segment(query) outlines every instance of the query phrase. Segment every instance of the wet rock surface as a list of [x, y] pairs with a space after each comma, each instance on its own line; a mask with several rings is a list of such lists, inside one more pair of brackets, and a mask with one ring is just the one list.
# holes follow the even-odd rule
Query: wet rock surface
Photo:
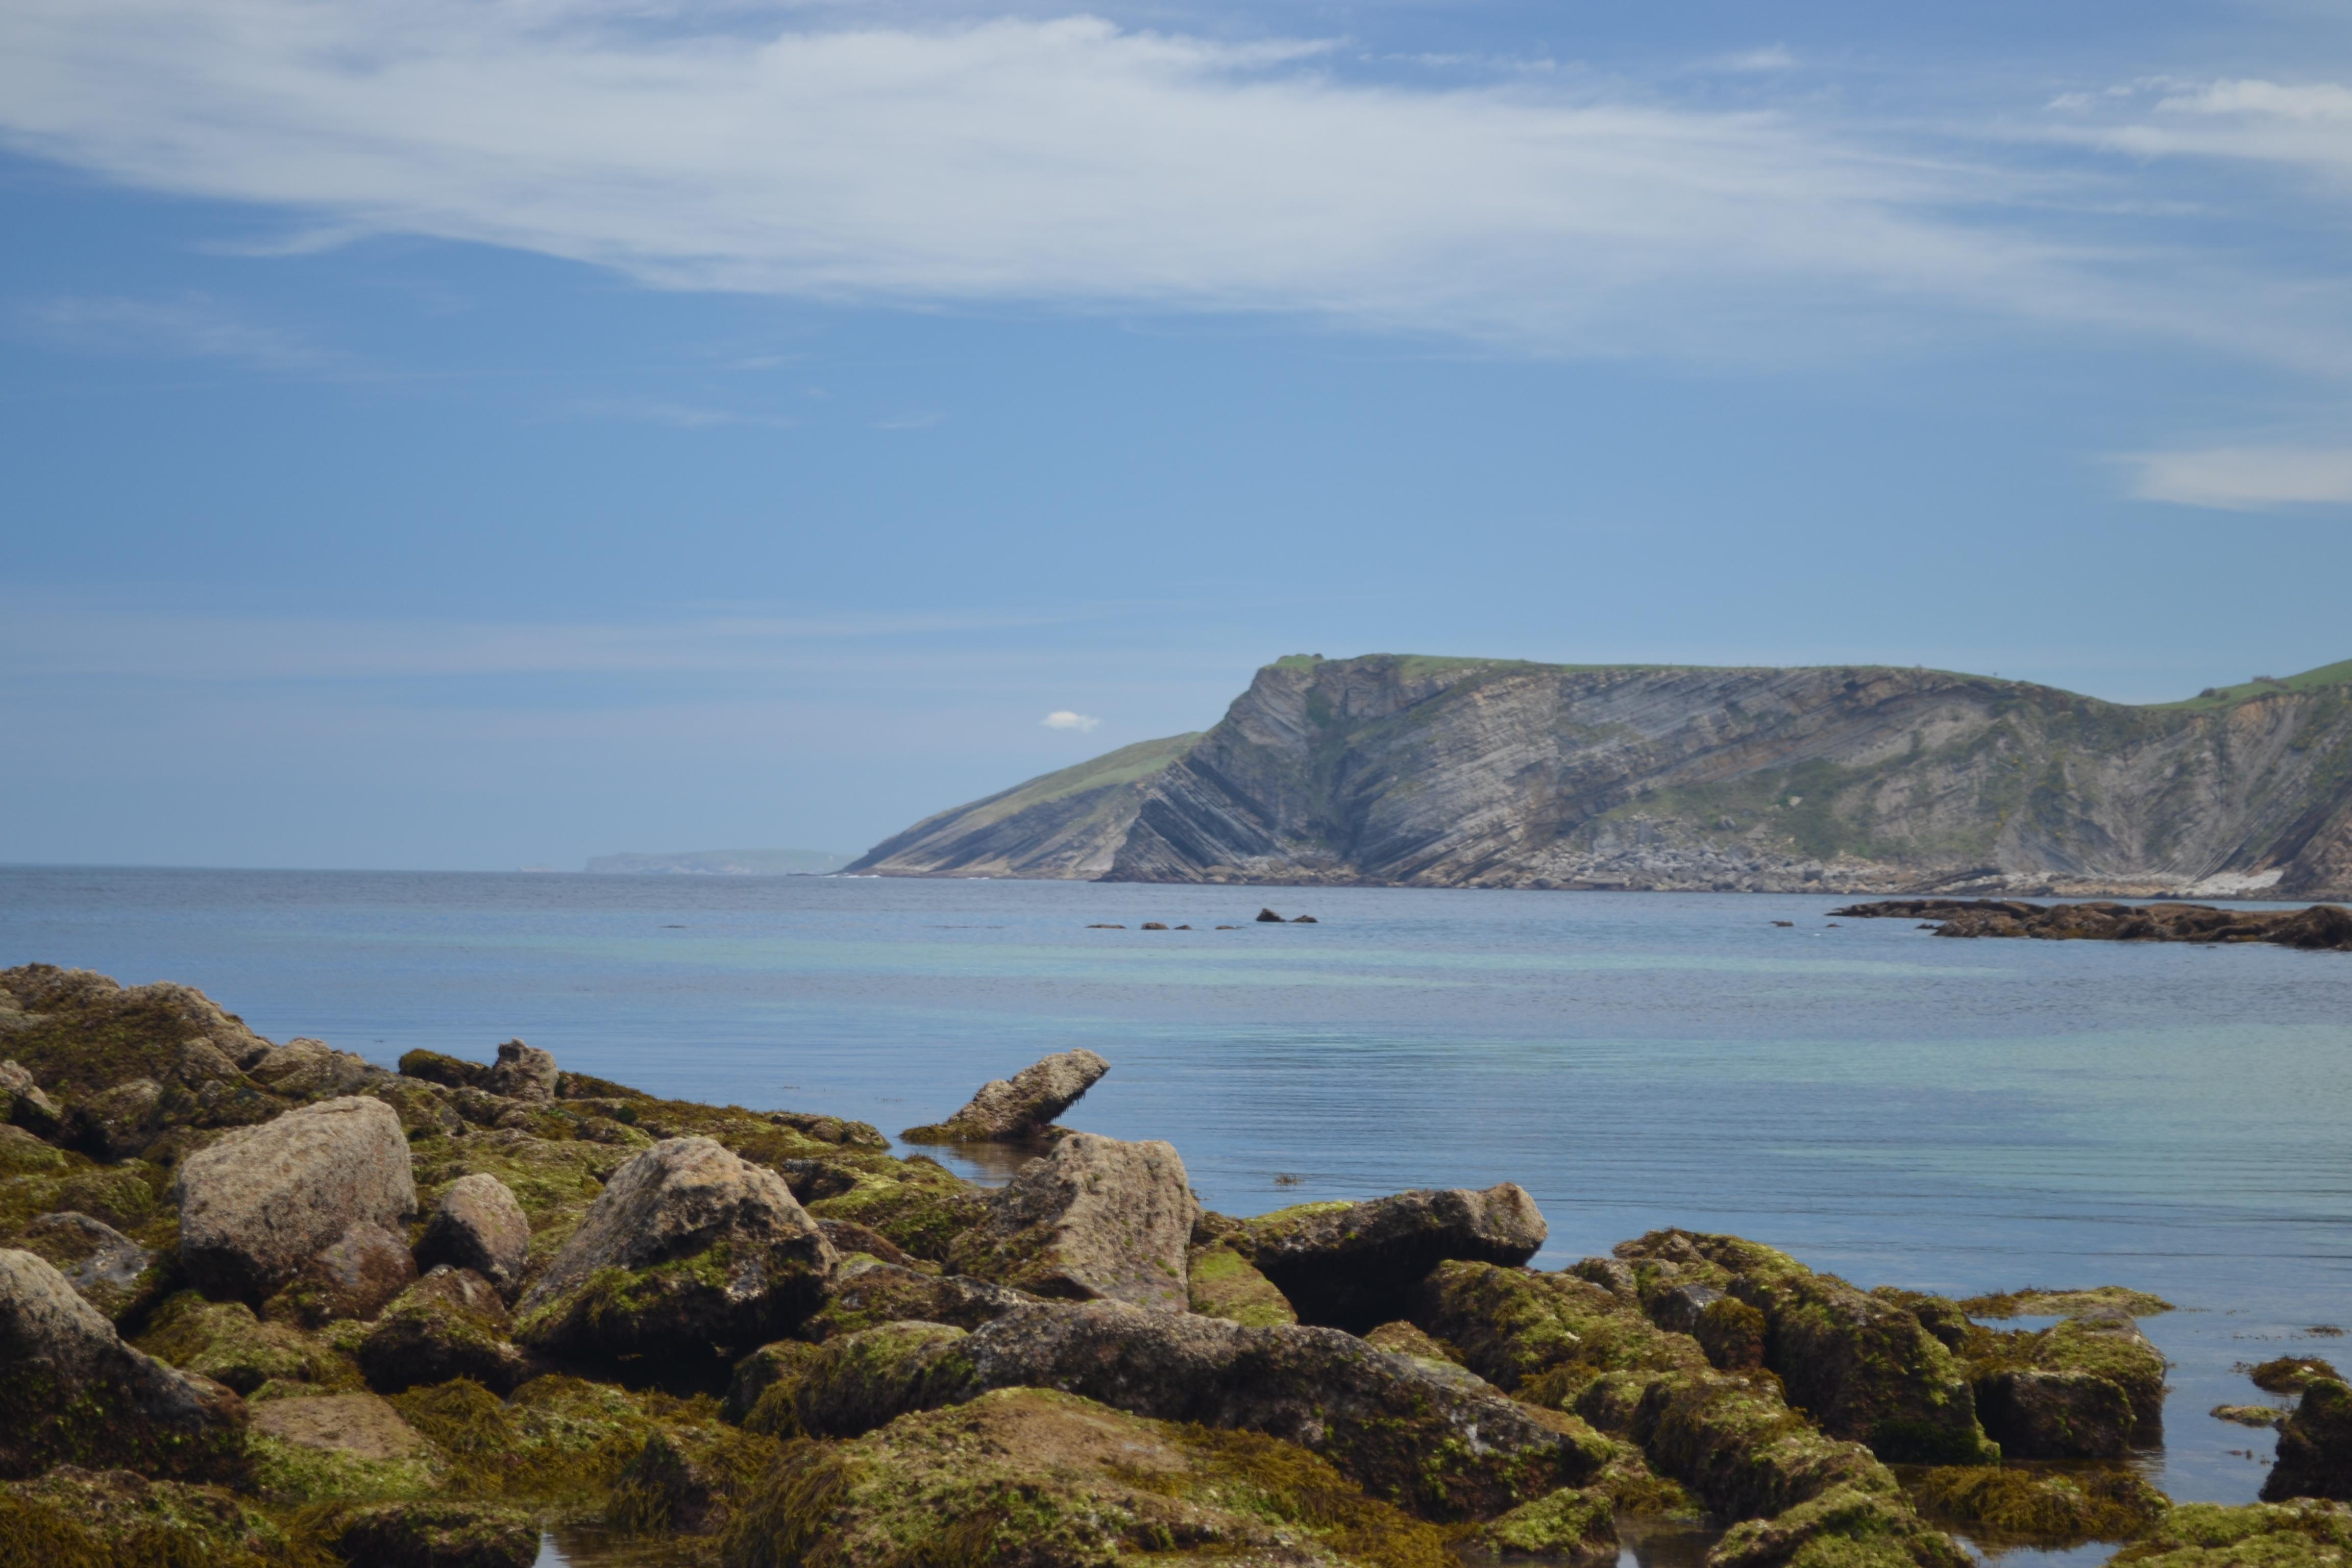
[[483, 1278], [509, 1300], [520, 1290], [530, 1248], [530, 1220], [512, 1192], [494, 1174], [475, 1172], [448, 1184], [440, 1194], [415, 1254], [419, 1268], [444, 1266], [470, 1270]]
[[2135, 941], [2216, 943], [2266, 942], [2308, 951], [2352, 951], [2352, 910], [2325, 903], [2298, 910], [2233, 909], [2175, 902], [2132, 904], [2101, 901], [2044, 905], [2015, 900], [1914, 899], [1875, 901], [1831, 911], [1842, 917], [1913, 919], [1937, 922], [1936, 935], [1952, 937], [2017, 937], [2058, 940]]
[[2276, 1502], [2303, 1497], [2352, 1502], [2352, 1387], [2336, 1379], [2315, 1378], [2305, 1384], [2294, 1409], [2279, 1426], [2277, 1458], [2261, 1492], [2263, 1500]]
[[373, 1099], [348, 1096], [290, 1110], [260, 1126], [234, 1131], [190, 1156], [181, 1166], [176, 1189], [181, 1215], [180, 1256], [188, 1275], [211, 1293], [258, 1300], [273, 1293], [356, 1223], [402, 1229], [416, 1205], [407, 1139], [391, 1108]]
[[941, 1123], [906, 1130], [900, 1136], [908, 1142], [1017, 1142], [1039, 1135], [1108, 1071], [1109, 1062], [1091, 1050], [1078, 1049], [1045, 1058], [1009, 1079], [993, 1080], [984, 1085], [966, 1106]]
[[1485, 1190], [1419, 1190], [1359, 1203], [1309, 1204], [1249, 1220], [1221, 1239], [1276, 1287], [1304, 1322], [1360, 1331], [1403, 1316], [1413, 1289], [1439, 1264], [1454, 1259], [1517, 1266], [1534, 1255], [1549, 1235], [1543, 1217], [1524, 1188], [1507, 1182]]
[[387, 1394], [466, 1377], [500, 1394], [508, 1394], [538, 1370], [510, 1338], [511, 1321], [499, 1292], [478, 1274], [441, 1264], [394, 1300], [357, 1346], [354, 1359], [372, 1389]]
[[1192, 1230], [1200, 1213], [1181, 1159], [1171, 1145], [1160, 1142], [1129, 1142], [1076, 1132], [1058, 1142], [1049, 1155], [1029, 1163], [991, 1201], [985, 1219], [950, 1248], [949, 1262], [964, 1273], [1001, 1282], [1034, 1296], [1068, 1300], [1118, 1300], [1170, 1313], [1188, 1310], [1187, 1261]]

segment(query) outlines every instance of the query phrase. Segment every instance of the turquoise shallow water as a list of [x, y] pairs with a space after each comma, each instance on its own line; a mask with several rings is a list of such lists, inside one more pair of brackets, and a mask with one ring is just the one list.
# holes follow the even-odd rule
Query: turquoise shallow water
[[[1550, 1266], [1662, 1224], [1740, 1231], [1867, 1285], [1892, 1282], [1959, 1293], [2031, 1284], [2127, 1283], [2184, 1307], [2144, 1325], [2177, 1365], [2157, 1480], [2179, 1499], [2251, 1500], [2272, 1440], [2203, 1413], [2258, 1397], [2231, 1366], [2294, 1347], [2333, 1353], [2304, 1331], [2352, 1317], [2352, 957], [2249, 948], [1942, 941], [1899, 921], [1826, 921], [1836, 898], [1148, 887], [1010, 882], [0, 868], [0, 963], [38, 959], [200, 985], [273, 1038], [308, 1033], [386, 1062], [415, 1045], [479, 1057], [518, 1035], [576, 1068], [673, 1095], [838, 1112], [893, 1130], [947, 1114], [980, 1082], [1073, 1045], [1102, 1051], [1115, 1068], [1068, 1120], [1095, 1131], [1173, 1141], [1209, 1205], [1233, 1212], [1423, 1186], [1522, 1182], [1551, 1221]], [[1089, 922], [1150, 920], [1195, 931], [1088, 931]], [[1255, 925], [1262, 901], [1319, 924]]]

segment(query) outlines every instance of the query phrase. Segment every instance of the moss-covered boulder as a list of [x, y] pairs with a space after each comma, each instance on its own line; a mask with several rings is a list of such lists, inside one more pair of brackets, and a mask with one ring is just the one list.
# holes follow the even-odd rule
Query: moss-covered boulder
[[817, 1344], [790, 1339], [761, 1347], [738, 1361], [719, 1412], [723, 1420], [772, 1435], [789, 1437], [803, 1433], [793, 1402], [801, 1379], [820, 1354]]
[[2352, 1502], [2352, 1387], [2337, 1380], [2315, 1378], [2306, 1383], [2294, 1410], [2279, 1427], [2276, 1459], [2260, 1495], [2270, 1502], [2307, 1497]]
[[95, 1217], [72, 1211], [40, 1215], [25, 1227], [13, 1244], [45, 1259], [59, 1271], [86, 1300], [118, 1325], [152, 1309], [160, 1300], [171, 1272], [169, 1266], [154, 1253]]
[[441, 1457], [385, 1400], [368, 1393], [318, 1394], [298, 1386], [286, 1386], [282, 1396], [257, 1398], [251, 1405], [250, 1445], [255, 1493], [274, 1505], [295, 1510], [321, 1503], [415, 1500], [436, 1496], [446, 1483], [446, 1467]]
[[[33, 1073], [13, 1059], [0, 1059], [0, 1122], [22, 1136], [15, 1139], [0, 1134], [0, 1150], [28, 1140], [36, 1143], [63, 1136], [67, 1128], [63, 1110], [41, 1087]], [[24, 1017], [12, 994], [0, 989], [0, 1017], [20, 1026]], [[8, 1168], [0, 1163], [0, 1171]]]
[[1951, 1539], [1922, 1521], [1897, 1493], [1864, 1483], [1834, 1488], [1769, 1519], [1751, 1520], [1734, 1526], [1707, 1558], [1708, 1568], [1771, 1568], [1786, 1563], [1807, 1568], [1968, 1568], [1973, 1560]]
[[830, 1342], [801, 1382], [796, 1408], [810, 1433], [846, 1436], [909, 1409], [963, 1402], [994, 1387], [1057, 1387], [1143, 1415], [1263, 1433], [1313, 1448], [1372, 1494], [1434, 1519], [1485, 1518], [1594, 1476], [1617, 1452], [1580, 1419], [1517, 1404], [1453, 1365], [1430, 1365], [1379, 1350], [1339, 1330], [1295, 1327], [1250, 1328], [1195, 1315], [1156, 1314], [1114, 1303], [1026, 1306], [965, 1335], [936, 1324], [899, 1324]]
[[2128, 1315], [2101, 1307], [2038, 1331], [1999, 1331], [1971, 1325], [1961, 1341], [1982, 1424], [2008, 1458], [2035, 1459], [2109, 1458], [2161, 1442], [2166, 1363]]
[[1296, 1324], [1298, 1314], [1276, 1287], [1231, 1247], [1218, 1242], [1193, 1247], [1188, 1257], [1187, 1279], [1192, 1311], [1254, 1327]]
[[515, 1339], [525, 1346], [561, 1355], [706, 1357], [719, 1349], [744, 1349], [782, 1337], [818, 1308], [837, 1256], [779, 1176], [703, 1137], [669, 1140], [635, 1157], [616, 1173], [544, 1274], [519, 1303]]
[[[1867, 1443], [1884, 1460], [1930, 1463], [1986, 1463], [2000, 1457], [1977, 1420], [1973, 1389], [1962, 1365], [1906, 1307], [1811, 1269], [1774, 1249], [1734, 1237], [1670, 1230], [1651, 1233], [1615, 1250], [1643, 1275], [1648, 1264], [1664, 1288], [1696, 1283], [1717, 1288], [1760, 1311], [1765, 1321], [1763, 1363], [1780, 1376], [1790, 1403], [1807, 1412], [1832, 1436]], [[1646, 1279], [1642, 1291], [1646, 1304], [1655, 1300]]]
[[373, 1568], [528, 1568], [538, 1560], [541, 1534], [537, 1521], [526, 1511], [482, 1502], [407, 1501], [344, 1508], [313, 1527], [347, 1563]]
[[63, 1464], [33, 1479], [0, 1484], [0, 1563], [29, 1568], [123, 1568], [127, 1565], [202, 1565], [205, 1568], [311, 1568], [320, 1561], [308, 1545], [238, 1497], [221, 1488], [148, 1479], [128, 1469], [97, 1470]]
[[1204, 1563], [1379, 1564], [1382, 1568], [1449, 1568], [1453, 1561], [1438, 1531], [1362, 1493], [1315, 1456], [1265, 1436], [1152, 1420], [1051, 1390], [1003, 1389], [953, 1408], [908, 1416], [850, 1444], [797, 1443], [726, 1532], [723, 1554], [729, 1568], [887, 1568], [909, 1563], [1024, 1564], [1024, 1568], [1078, 1568], [1165, 1556]]
[[2126, 1546], [2112, 1560], [2129, 1568], [2342, 1568], [2352, 1562], [2352, 1508], [2339, 1502], [2306, 1500], [2234, 1507], [2211, 1504], [2186, 1504], [2174, 1508], [2147, 1538]]
[[247, 1395], [273, 1382], [332, 1391], [355, 1389], [361, 1381], [352, 1362], [322, 1338], [287, 1322], [265, 1322], [242, 1302], [211, 1302], [192, 1290], [172, 1296], [155, 1310], [138, 1342], [141, 1349], [183, 1370], [219, 1383]]
[[2326, 1359], [2307, 1356], [2274, 1358], [2253, 1365], [2248, 1372], [2249, 1378], [2259, 1389], [2274, 1394], [2299, 1393], [2315, 1380], [2344, 1381], [2342, 1375]]
[[971, 1329], [1037, 1299], [1004, 1286], [962, 1276], [930, 1273], [865, 1258], [842, 1262], [828, 1281], [824, 1304], [801, 1330], [812, 1342], [900, 1321], [926, 1321]]
[[984, 1223], [989, 1212], [988, 1194], [926, 1156], [919, 1155], [901, 1161], [875, 1157], [854, 1164], [835, 1159], [812, 1163], [831, 1178], [807, 1202], [810, 1212], [818, 1217], [849, 1221], [871, 1229], [916, 1258], [944, 1263], [958, 1237]]
[[131, 1468], [152, 1477], [227, 1481], [244, 1474], [246, 1410], [235, 1393], [204, 1377], [189, 1375], [121, 1342], [114, 1327], [49, 1264], [28, 1252], [0, 1248], [0, 1479], [28, 1477], [57, 1464]]
[[1927, 1468], [1904, 1473], [1905, 1490], [1927, 1518], [1965, 1531], [1980, 1541], [2055, 1546], [2095, 1540], [2120, 1541], [2138, 1538], [2167, 1514], [2170, 1500], [2137, 1472], [2125, 1466], [2062, 1468], [2012, 1463], [1996, 1467]]
[[1616, 1563], [1619, 1552], [1612, 1502], [1605, 1493], [1594, 1489], [1563, 1489], [1519, 1506], [1482, 1527], [1473, 1539], [1475, 1546], [1485, 1552], [1502, 1557], [1538, 1557], [1555, 1563], [1579, 1565]]
[[1738, 1520], [1772, 1516], [1841, 1486], [1856, 1485], [1871, 1490], [1894, 1490], [1893, 1478], [1864, 1446], [1829, 1436], [1787, 1405], [1770, 1376], [1722, 1373], [1709, 1370], [1695, 1373], [1612, 1372], [1590, 1382], [1577, 1397], [1574, 1408], [1601, 1430], [1637, 1444], [1655, 1471], [1685, 1486], [1720, 1519]]
[[608, 1527], [628, 1535], [710, 1534], [721, 1529], [777, 1458], [782, 1446], [774, 1436], [723, 1426], [656, 1429], [614, 1482], [602, 1518]]
[[1418, 1326], [1459, 1351], [1465, 1364], [1504, 1390], [1526, 1391], [1540, 1404], [1570, 1405], [1590, 1381], [1609, 1372], [1702, 1372], [1709, 1365], [1696, 1340], [1658, 1329], [1633, 1302], [1584, 1279], [1566, 1274], [1544, 1274], [1475, 1262], [1447, 1262], [1431, 1273], [1413, 1296], [1411, 1317]]
[[503, 1395], [528, 1379], [536, 1370], [528, 1356], [510, 1340], [510, 1318], [497, 1290], [478, 1274], [440, 1265], [394, 1300], [359, 1343], [354, 1357], [369, 1385], [382, 1393], [396, 1393], [419, 1385], [467, 1377]]
[[951, 1244], [948, 1261], [962, 1273], [999, 1281], [1034, 1296], [1066, 1300], [1116, 1300], [1170, 1313], [1188, 1310], [1186, 1262], [1193, 1226], [1201, 1213], [1180, 1155], [1165, 1142], [1124, 1142], [1085, 1132], [1061, 1138], [1049, 1154], [1028, 1163], [991, 1200], [985, 1220]]
[[1542, 1246], [1548, 1233], [1542, 1215], [1523, 1188], [1507, 1182], [1485, 1190], [1412, 1191], [1358, 1203], [1322, 1203], [1299, 1205], [1245, 1221], [1220, 1238], [1278, 1288], [1303, 1322], [1360, 1332], [1406, 1315], [1416, 1287], [1438, 1266], [1454, 1259], [1512, 1266], [1523, 1264]]

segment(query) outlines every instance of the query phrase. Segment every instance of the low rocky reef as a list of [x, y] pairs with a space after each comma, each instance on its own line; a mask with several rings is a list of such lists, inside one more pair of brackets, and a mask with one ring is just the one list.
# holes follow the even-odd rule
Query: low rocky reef
[[[672, 1101], [562, 1069], [548, 1053], [511, 1041], [488, 1063], [412, 1051], [393, 1073], [308, 1039], [273, 1045], [194, 991], [30, 965], [0, 980], [0, 1563], [206, 1563], [230, 1568], [523, 1568], [547, 1526], [594, 1526], [668, 1563], [736, 1568], [1087, 1567], [1138, 1562], [1442, 1568], [1468, 1557], [1613, 1563], [1620, 1521], [1705, 1520], [1725, 1530], [1710, 1568], [1967, 1568], [1953, 1530], [1984, 1542], [2115, 1541], [2170, 1568], [2341, 1564], [2352, 1531], [2352, 1391], [2322, 1363], [2299, 1363], [2264, 1505], [2173, 1507], [2125, 1461], [2161, 1434], [2165, 1363], [2134, 1322], [2166, 1304], [2125, 1289], [2022, 1293], [1970, 1302], [1851, 1284], [1741, 1237], [1662, 1229], [1555, 1272], [1529, 1268], [1548, 1227], [1522, 1188], [1414, 1192], [1237, 1218], [1202, 1209], [1174, 1147], [1108, 1139], [1052, 1124], [1108, 1064], [1060, 1058], [987, 1088], [939, 1133], [1032, 1141], [1037, 1155], [992, 1193], [850, 1121]], [[2018, 1311], [2058, 1317], [2039, 1330], [1998, 1326]]]
[[2140, 941], [2211, 943], [2266, 942], [2307, 951], [2352, 951], [2352, 910], [2325, 903], [2298, 910], [2226, 910], [2206, 905], [2164, 902], [2132, 904], [2100, 901], [2048, 905], [1998, 900], [1904, 899], [1866, 902], [1830, 911], [1845, 918], [1902, 918], [1934, 922], [1936, 935], [1950, 937], [2022, 937], [2053, 940]]

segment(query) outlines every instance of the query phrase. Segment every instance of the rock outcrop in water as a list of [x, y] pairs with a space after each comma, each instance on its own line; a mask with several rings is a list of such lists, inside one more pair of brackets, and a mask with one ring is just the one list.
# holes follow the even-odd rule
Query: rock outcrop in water
[[2086, 940], [2220, 943], [2265, 942], [2306, 951], [2352, 951], [2352, 910], [2328, 904], [2298, 910], [2225, 910], [2205, 905], [2161, 902], [2131, 905], [2100, 901], [2044, 905], [2016, 900], [1918, 899], [1873, 901], [1830, 911], [1845, 918], [1897, 918], [1936, 922], [1936, 935], [1950, 937], [2017, 937], [2048, 940]]
[[[2188, 1568], [2221, 1568], [2229, 1541], [2260, 1537], [2267, 1568], [2323, 1568], [2352, 1511], [2314, 1500], [2230, 1511], [2173, 1510], [2107, 1453], [2145, 1443], [2161, 1409], [2163, 1363], [2124, 1315], [2164, 1305], [2117, 1289], [1952, 1300], [1886, 1288], [1866, 1292], [1741, 1237], [1662, 1230], [1554, 1273], [1527, 1267], [1548, 1231], [1525, 1190], [1413, 1192], [1241, 1218], [1200, 1212], [1172, 1148], [1067, 1132], [995, 1194], [837, 1117], [671, 1102], [509, 1051], [509, 1068], [427, 1051], [355, 1075], [341, 1052], [249, 1038], [198, 994], [39, 970], [0, 973], [0, 991], [56, 1005], [34, 1025], [49, 1107], [0, 1145], [0, 1543], [45, 1563], [201, 1562], [255, 1568], [426, 1563], [527, 1568], [546, 1521], [595, 1521], [664, 1560], [728, 1568], [1000, 1562], [1071, 1568], [1152, 1555], [1349, 1568], [1446, 1568], [1456, 1548], [1605, 1563], [1622, 1521], [1707, 1514], [1728, 1527], [1711, 1568], [1964, 1568], [1945, 1525], [2043, 1544], [2153, 1533]], [[2326, 1493], [2342, 1469], [2342, 1384], [2312, 1363], [2273, 1486]], [[92, 1134], [122, 1075], [157, 1087], [121, 1142]], [[224, 1059], [279, 1063], [271, 1087], [237, 1088], [189, 1044], [198, 1024]], [[2054, 1327], [2005, 1333], [1970, 1317], [2019, 1308], [2071, 1314]], [[2016, 1445], [2001, 1458], [2072, 1457], [2064, 1468], [1995, 1465], [1987, 1428]], [[269, 1224], [221, 1194], [281, 1194]]]
[[1914, 668], [1849, 667], [1786, 669], [1545, 666], [1515, 661], [1374, 656], [1341, 660], [1288, 658], [1265, 668], [1212, 731], [1131, 748], [929, 819], [873, 848], [850, 869], [895, 875], [1097, 878], [1112, 880], [1877, 892], [1981, 890], [2083, 895], [2352, 897], [2352, 663], [2172, 705], [2131, 708], [2027, 683]]

